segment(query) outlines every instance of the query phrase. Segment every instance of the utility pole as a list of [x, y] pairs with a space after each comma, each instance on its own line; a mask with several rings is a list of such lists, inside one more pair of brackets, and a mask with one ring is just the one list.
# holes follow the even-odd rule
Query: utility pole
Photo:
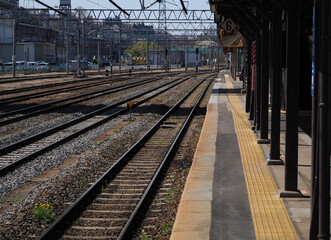
[[186, 48], [185, 51], [185, 72], [187, 70], [188, 64], [188, 47], [186, 44], [185, 47]]
[[65, 19], [65, 37], [66, 53], [66, 72], [68, 75], [69, 71], [69, 39], [68, 34], [67, 23], [67, 19]]
[[82, 61], [83, 65], [82, 67], [83, 75], [85, 75], [85, 19], [83, 19], [82, 32], [83, 37], [82, 42]]
[[178, 47], [177, 45], [176, 52], [176, 67], [178, 70]]
[[97, 49], [98, 55], [98, 72], [100, 75], [100, 36], [98, 33], [98, 45]]
[[149, 65], [148, 61], [149, 53], [148, 44], [148, 40], [146, 37], [146, 68], [147, 72], [149, 69]]
[[219, 49], [219, 44], [217, 41], [217, 71], [218, 73], [220, 69], [219, 68], [219, 54], [220, 56]]
[[112, 57], [113, 43], [113, 31], [111, 30], [110, 45], [110, 60], [109, 58], [110, 70], [111, 74], [113, 73], [112, 60], [113, 55]]
[[199, 50], [200, 49], [196, 48], [196, 72], [198, 72], [198, 60]]
[[121, 24], [118, 26], [120, 26], [119, 29], [119, 73], [121, 73]]
[[79, 15], [77, 23], [77, 76], [80, 76], [81, 65], [80, 62], [81, 57], [80, 54], [80, 30], [79, 26], [80, 22], [81, 18], [80, 20], [80, 15]]
[[80, 64], [80, 58], [81, 60], [80, 55], [80, 31], [78, 27], [77, 32], [77, 76], [81, 75], [80, 74], [81, 65]]
[[169, 58], [168, 63], [168, 70], [171, 70], [171, 63], [172, 57], [171, 44], [171, 40], [169, 37], [169, 49], [168, 47], [169, 51], [168, 60]]
[[153, 46], [153, 50], [152, 50], [153, 52], [152, 57], [153, 55], [152, 62], [154, 67], [155, 65], [155, 61], [154, 63], [155, 57], [155, 39], [153, 42], [152, 48]]
[[13, 64], [12, 69], [12, 76], [15, 77], [16, 75], [16, 22], [14, 18], [13, 20], [13, 49], [12, 60]]

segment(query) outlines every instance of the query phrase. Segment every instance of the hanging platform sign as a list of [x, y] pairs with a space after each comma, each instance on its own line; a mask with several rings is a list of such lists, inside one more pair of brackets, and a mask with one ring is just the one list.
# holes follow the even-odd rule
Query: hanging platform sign
[[224, 29], [226, 33], [231, 34], [233, 31], [238, 29], [238, 27], [236, 23], [230, 18], [227, 18], [226, 20], [222, 22], [220, 26]]

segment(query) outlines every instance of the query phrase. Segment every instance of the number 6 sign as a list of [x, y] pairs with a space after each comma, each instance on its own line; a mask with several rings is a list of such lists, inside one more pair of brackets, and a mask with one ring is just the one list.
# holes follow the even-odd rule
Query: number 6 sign
[[223, 22], [221, 23], [221, 27], [228, 33], [230, 34], [231, 33], [236, 29], [237, 29], [237, 24], [233, 22], [233, 20], [229, 18], [228, 18]]

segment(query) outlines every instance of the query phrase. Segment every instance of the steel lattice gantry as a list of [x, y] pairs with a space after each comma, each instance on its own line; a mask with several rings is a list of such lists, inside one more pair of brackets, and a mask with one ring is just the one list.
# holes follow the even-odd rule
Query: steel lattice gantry
[[[84, 45], [84, 36], [87, 36], [99, 44], [99, 42], [113, 46], [114, 43], [122, 41], [126, 39], [130, 39], [135, 35], [150, 42], [159, 39], [159, 41], [165, 41], [172, 38], [175, 40], [192, 40], [202, 37], [212, 39], [214, 42], [217, 38], [216, 33], [216, 26], [213, 15], [209, 10], [191, 10], [186, 14], [180, 10], [168, 10], [164, 11], [166, 21], [163, 29], [158, 29], [160, 18], [159, 10], [127, 10], [129, 16], [116, 9], [67, 9], [61, 10], [68, 16], [64, 16], [56, 11], [49, 9], [33, 9], [16, 8], [12, 9], [1, 9], [0, 14], [0, 19], [12, 19], [16, 22], [13, 26], [17, 29], [18, 25], [28, 23], [34, 25], [39, 25], [46, 29], [50, 29], [56, 32], [57, 35], [63, 35], [63, 39], [57, 43], [65, 42], [68, 53], [69, 40], [78, 42], [77, 49], [77, 59], [84, 54], [84, 48], [79, 48], [78, 45]], [[132, 24], [141, 24], [152, 27], [158, 33], [154, 36], [144, 36], [140, 31], [147, 31], [131, 28]], [[67, 59], [67, 72], [69, 65]], [[15, 69], [12, 73], [15, 74]]]
[[[330, 38], [331, 30], [331, 3], [327, 0], [293, 0], [289, 1], [281, 0], [209, 0], [211, 9], [214, 13], [215, 21], [218, 25], [218, 35], [220, 28], [220, 24], [227, 18], [232, 18], [239, 26], [240, 33], [245, 37], [246, 61], [244, 74], [247, 84], [246, 111], [250, 113], [250, 120], [253, 120], [252, 129], [258, 130], [260, 135], [259, 143], [270, 143], [270, 159], [267, 164], [284, 164], [280, 156], [280, 125], [282, 101], [286, 110], [285, 145], [285, 191], [281, 192], [280, 197], [294, 196], [302, 197], [298, 187], [298, 126], [299, 110], [307, 110], [312, 113], [311, 124], [312, 147], [311, 202], [311, 220], [310, 239], [330, 239], [330, 163], [331, 129], [331, 112], [330, 108], [331, 88], [330, 69], [331, 59], [331, 43]], [[256, 51], [255, 74], [251, 77], [252, 71], [252, 42]], [[269, 141], [268, 129], [269, 93], [271, 97], [271, 129]], [[313, 40], [312, 47], [309, 47], [308, 37]]]
[[[130, 14], [128, 16], [119, 10], [115, 9], [72, 9], [68, 12], [72, 18], [79, 18], [94, 19], [103, 20], [111, 18], [126, 20], [137, 21], [156, 21], [159, 17], [159, 10], [125, 10]], [[60, 14], [54, 11], [46, 9], [28, 9], [21, 8], [17, 9], [1, 9], [0, 19], [6, 19], [12, 16], [19, 19], [29, 19], [33, 18], [37, 16], [43, 19], [54, 20], [58, 19], [62, 16]], [[214, 17], [212, 13], [208, 10], [190, 10], [187, 15], [181, 10], [168, 10], [168, 8], [165, 12], [165, 16], [168, 21], [213, 21]]]

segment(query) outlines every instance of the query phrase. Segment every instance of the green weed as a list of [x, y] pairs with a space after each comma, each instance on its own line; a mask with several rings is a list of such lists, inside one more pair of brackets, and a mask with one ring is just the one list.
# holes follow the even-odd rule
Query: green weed
[[33, 217], [36, 219], [46, 221], [44, 222], [50, 223], [54, 221], [55, 219], [55, 215], [53, 211], [53, 206], [52, 206], [48, 204], [41, 203], [39, 204], [35, 204], [35, 206], [32, 210]]
[[162, 231], [164, 235], [168, 235], [172, 232], [171, 231], [173, 224], [173, 222], [171, 222], [164, 224], [162, 227]]
[[23, 196], [19, 196], [15, 197], [12, 201], [11, 199], [10, 203], [12, 205], [18, 202], [22, 199], [23, 199]]
[[177, 192], [177, 189], [175, 188], [173, 189], [172, 189], [168, 191], [168, 195], [166, 196], [166, 200], [170, 201], [174, 200], [175, 196], [174, 195], [175, 192]]
[[152, 237], [146, 233], [144, 229], [141, 231], [140, 239], [143, 240], [152, 240]]

